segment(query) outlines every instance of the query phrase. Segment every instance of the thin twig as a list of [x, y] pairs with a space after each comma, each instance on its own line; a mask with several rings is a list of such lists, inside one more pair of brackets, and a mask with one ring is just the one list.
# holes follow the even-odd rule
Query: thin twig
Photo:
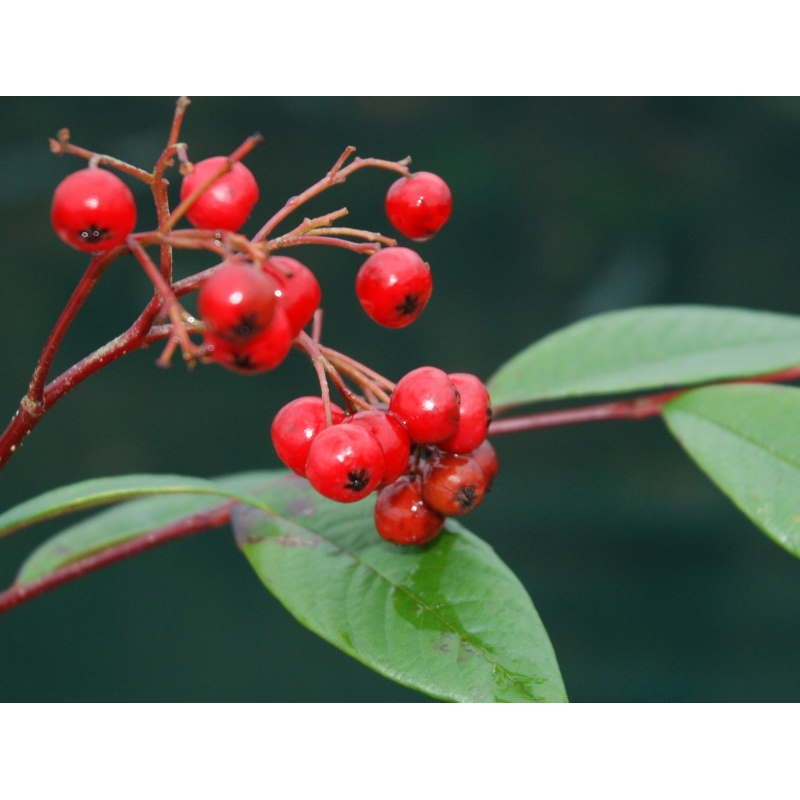
[[325, 176], [301, 193], [289, 199], [262, 227], [253, 238], [254, 243], [265, 240], [269, 235], [283, 220], [308, 201], [336, 184], [344, 182], [348, 177], [358, 170], [369, 167], [378, 168], [396, 172], [405, 175], [409, 174], [410, 157], [395, 162], [377, 158], [356, 159], [345, 167], [345, 162], [354, 153], [356, 148], [348, 146], [328, 171]]
[[87, 160], [94, 164], [104, 164], [139, 180], [146, 184], [150, 185], [153, 180], [152, 174], [135, 166], [116, 158], [104, 154], [100, 154], [72, 144], [70, 140], [70, 132], [68, 128], [63, 128], [57, 132], [57, 138], [49, 138], [49, 144], [51, 152], [56, 155], [73, 155]]

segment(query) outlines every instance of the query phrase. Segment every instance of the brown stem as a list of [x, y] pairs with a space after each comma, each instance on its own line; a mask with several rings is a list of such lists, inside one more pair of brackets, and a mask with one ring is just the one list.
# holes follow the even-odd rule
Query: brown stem
[[[195, 361], [199, 355], [199, 350], [192, 342], [187, 331], [185, 322], [189, 316], [178, 301], [171, 286], [156, 267], [143, 248], [134, 237], [128, 237], [128, 246], [155, 287], [173, 324], [173, 334], [180, 345], [185, 360], [191, 363]], [[168, 366], [171, 350], [166, 352], [159, 362], [160, 366]]]
[[315, 235], [334, 236], [347, 236], [355, 238], [359, 238], [374, 242], [378, 242], [390, 247], [397, 246], [397, 240], [379, 233], [367, 231], [359, 229], [344, 227], [320, 227], [312, 229]]
[[56, 155], [73, 155], [87, 160], [94, 164], [104, 164], [133, 177], [149, 185], [153, 182], [153, 174], [118, 159], [107, 155], [97, 153], [75, 145], [70, 142], [70, 131], [66, 127], [58, 131], [57, 138], [49, 138], [50, 151]]
[[318, 378], [325, 416], [326, 426], [333, 425], [329, 385], [327, 379], [326, 370], [324, 362], [325, 360], [320, 351], [318, 344], [305, 332], [301, 331], [296, 340], [296, 344], [309, 356]]
[[0, 613], [5, 612], [39, 595], [91, 572], [170, 541], [204, 531], [220, 527], [228, 523], [235, 500], [209, 510], [192, 515], [144, 535], [121, 543], [85, 557], [58, 569], [49, 574], [27, 584], [15, 584], [0, 594]]
[[321, 349], [324, 355], [334, 363], [346, 365], [356, 370], [372, 380], [390, 392], [394, 390], [395, 384], [383, 375], [352, 358], [327, 346], [322, 346]]
[[338, 247], [344, 249], [354, 252], [366, 254], [372, 254], [376, 252], [380, 249], [380, 244], [371, 242], [359, 243], [329, 236], [302, 235], [283, 240], [276, 246], [272, 243], [269, 244], [270, 251], [294, 246], [311, 245], [322, 245]]
[[376, 158], [356, 159], [345, 167], [345, 163], [354, 152], [356, 148], [351, 146], [346, 148], [324, 177], [301, 193], [289, 199], [262, 227], [253, 238], [253, 242], [259, 242], [265, 240], [274, 229], [287, 217], [297, 209], [308, 201], [336, 184], [344, 182], [348, 177], [358, 170], [369, 167], [384, 169], [397, 172], [404, 176], [409, 174], [410, 157], [395, 162]]
[[348, 215], [350, 211], [345, 207], [331, 213], [314, 218], [305, 218], [303, 222], [287, 233], [271, 241], [273, 245], [285, 239], [308, 232], [318, 227], [331, 225], [331, 223]]

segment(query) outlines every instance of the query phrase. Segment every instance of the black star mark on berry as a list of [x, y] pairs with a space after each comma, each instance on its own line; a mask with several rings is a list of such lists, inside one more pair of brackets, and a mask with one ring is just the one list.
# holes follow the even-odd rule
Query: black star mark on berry
[[409, 316], [414, 314], [417, 310], [419, 306], [419, 295], [415, 293], [413, 294], [407, 294], [399, 304], [395, 306], [395, 311], [401, 316]]
[[458, 490], [455, 494], [455, 499], [462, 509], [468, 509], [472, 507], [476, 500], [476, 489], [474, 485], [467, 485], [458, 489]]
[[79, 234], [80, 239], [87, 242], [95, 242], [100, 241], [108, 237], [110, 231], [106, 228], [101, 228], [92, 224], [87, 228], [80, 231]]
[[238, 338], [247, 338], [253, 335], [258, 329], [258, 318], [256, 314], [245, 314], [239, 319], [238, 323], [231, 328], [231, 334]]
[[243, 353], [234, 355], [234, 362], [235, 366], [241, 369], [245, 370], [249, 370], [255, 368], [251, 358], [249, 354]]
[[347, 483], [345, 483], [344, 488], [351, 490], [355, 492], [359, 492], [365, 488], [369, 482], [370, 475], [367, 469], [363, 468], [349, 471], [347, 475]]

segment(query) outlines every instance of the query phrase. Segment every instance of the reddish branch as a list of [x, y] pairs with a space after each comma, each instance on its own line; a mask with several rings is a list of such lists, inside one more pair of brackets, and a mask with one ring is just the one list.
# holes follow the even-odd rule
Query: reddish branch
[[[495, 435], [602, 420], [639, 420], [659, 415], [666, 403], [686, 392], [699, 388], [695, 386], [622, 400], [552, 411], [494, 420], [489, 427], [489, 435]], [[736, 380], [720, 382], [716, 385], [739, 383], [773, 383], [786, 382], [800, 379], [800, 365], [791, 368], [763, 375]]]
[[229, 521], [232, 508], [236, 501], [232, 501], [207, 511], [195, 514], [142, 536], [121, 543], [73, 562], [29, 583], [23, 584], [15, 584], [0, 594], [0, 614], [36, 596], [96, 570], [173, 540], [223, 526]]

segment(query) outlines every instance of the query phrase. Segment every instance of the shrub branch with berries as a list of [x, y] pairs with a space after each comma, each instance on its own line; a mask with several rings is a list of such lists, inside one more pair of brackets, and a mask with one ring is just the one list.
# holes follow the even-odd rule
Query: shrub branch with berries
[[[0, 600], [1, 612], [87, 573], [171, 540], [231, 524], [238, 544], [264, 584], [302, 623], [336, 646], [392, 679], [442, 699], [465, 701], [563, 701], [567, 697], [551, 643], [529, 596], [491, 548], [456, 521], [481, 504], [498, 472], [498, 458], [488, 436], [601, 420], [662, 418], [693, 459], [757, 526], [793, 555], [800, 555], [800, 438], [786, 433], [800, 413], [800, 391], [776, 384], [800, 379], [800, 319], [773, 313], [697, 306], [674, 306], [624, 310], [590, 318], [534, 343], [503, 364], [487, 384], [468, 372], [450, 374], [423, 364], [395, 381], [322, 342], [322, 289], [312, 268], [281, 251], [304, 245], [334, 246], [365, 257], [355, 279], [355, 293], [367, 317], [383, 327], [402, 329], [418, 319], [432, 298], [432, 270], [420, 254], [385, 235], [342, 225], [347, 208], [303, 220], [279, 235], [278, 228], [308, 201], [367, 168], [396, 174], [386, 196], [385, 213], [396, 231], [414, 242], [426, 242], [449, 220], [453, 202], [446, 181], [431, 172], [411, 172], [409, 159], [356, 158], [349, 146], [318, 181], [286, 202], [249, 237], [241, 232], [260, 196], [258, 180], [242, 162], [262, 138], [252, 135], [228, 155], [192, 162], [181, 132], [189, 100], [180, 98], [162, 153], [149, 171], [76, 145], [65, 128], [50, 143], [52, 152], [89, 162], [57, 185], [50, 220], [58, 237], [92, 258], [45, 343], [24, 397], [0, 439], [0, 469], [6, 465], [29, 434], [62, 397], [105, 366], [134, 351], [162, 341], [158, 365], [167, 367], [179, 352], [187, 365], [215, 364], [246, 376], [278, 369], [293, 347], [306, 355], [319, 381], [319, 395], [297, 397], [283, 405], [270, 426], [274, 451], [290, 472], [275, 470], [205, 479], [171, 475], [132, 475], [101, 478], [56, 489], [0, 512], [0, 537], [50, 518], [98, 505], [112, 507], [71, 526], [33, 552]], [[53, 378], [52, 363], [69, 328], [111, 262], [131, 255], [153, 286], [153, 297], [125, 331]], [[155, 230], [138, 231], [134, 195], [120, 175], [148, 185], [158, 218]], [[211, 266], [180, 281], [173, 278], [173, 259], [182, 249], [210, 252]], [[511, 409], [537, 402], [618, 395], [621, 399], [511, 416]], [[178, 205], [170, 206], [168, 172], [181, 177]], [[197, 291], [198, 319], [185, 309], [180, 298]]]

